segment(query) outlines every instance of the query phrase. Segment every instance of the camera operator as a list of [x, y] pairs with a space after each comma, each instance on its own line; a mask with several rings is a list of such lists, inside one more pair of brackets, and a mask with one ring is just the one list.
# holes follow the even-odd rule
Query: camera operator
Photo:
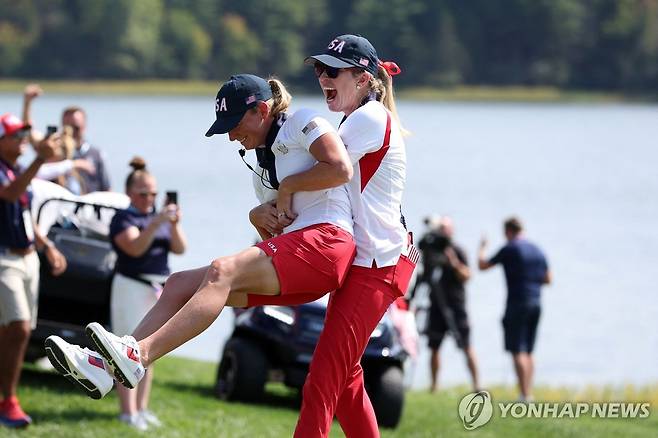
[[[458, 347], [464, 351], [475, 391], [479, 388], [475, 354], [470, 344], [470, 328], [466, 311], [465, 294], [465, 284], [471, 276], [465, 253], [453, 240], [454, 229], [452, 219], [448, 217], [441, 217], [419, 243], [419, 247], [422, 251], [425, 269], [421, 281], [427, 281], [430, 287], [430, 298], [429, 321], [427, 328], [428, 344], [431, 351], [431, 384], [430, 391], [435, 392], [438, 387], [438, 373], [440, 366], [439, 348], [446, 333], [452, 334]], [[436, 269], [440, 269], [440, 276], [433, 274]], [[432, 222], [425, 220], [428, 225]]]

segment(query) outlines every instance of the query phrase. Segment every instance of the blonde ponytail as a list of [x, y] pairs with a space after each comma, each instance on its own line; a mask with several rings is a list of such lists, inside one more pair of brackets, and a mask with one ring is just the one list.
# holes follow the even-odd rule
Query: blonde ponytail
[[285, 87], [283, 83], [279, 80], [274, 78], [269, 78], [268, 81], [273, 95], [271, 102], [270, 114], [274, 119], [281, 113], [283, 113], [287, 111], [289, 107], [292, 97]]
[[397, 122], [401, 132], [405, 136], [411, 134], [402, 125], [397, 111], [397, 107], [395, 101], [392, 78], [387, 71], [382, 65], [378, 65], [378, 77], [371, 77], [369, 84], [371, 90], [376, 93], [378, 102], [379, 100], [391, 113]]

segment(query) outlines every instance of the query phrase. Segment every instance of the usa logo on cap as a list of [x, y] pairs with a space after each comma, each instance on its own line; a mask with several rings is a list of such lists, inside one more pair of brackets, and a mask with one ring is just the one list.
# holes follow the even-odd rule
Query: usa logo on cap
[[256, 101], [256, 99], [255, 95], [251, 95], [245, 99], [245, 104], [248, 105]]
[[369, 60], [365, 58], [361, 58], [359, 61], [359, 65], [360, 64], [366, 67], [369, 65]]

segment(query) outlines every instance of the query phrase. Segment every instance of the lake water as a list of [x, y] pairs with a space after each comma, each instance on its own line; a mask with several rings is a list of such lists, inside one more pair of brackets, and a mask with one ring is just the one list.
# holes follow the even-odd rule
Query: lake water
[[[456, 239], [467, 251], [473, 266], [480, 235], [488, 234], [492, 252], [503, 244], [502, 220], [513, 213], [519, 215], [526, 224], [527, 235], [547, 252], [555, 282], [543, 291], [543, 310], [536, 351], [536, 382], [557, 385], [648, 383], [658, 381], [658, 289], [656, 285], [658, 236], [658, 106], [615, 104], [548, 104], [442, 103], [401, 101], [399, 109], [404, 126], [414, 134], [408, 138], [408, 183], [403, 207], [411, 228], [421, 235], [423, 218], [430, 213], [450, 214], [456, 222]], [[240, 161], [236, 144], [230, 144], [225, 136], [203, 137], [213, 118], [213, 97], [178, 97], [45, 95], [35, 103], [34, 118], [40, 128], [59, 122], [62, 107], [72, 104], [82, 105], [89, 114], [88, 138], [106, 152], [114, 190], [122, 190], [132, 155], [142, 155], [159, 181], [160, 190], [177, 189], [184, 216], [183, 223], [189, 239], [189, 253], [171, 260], [175, 271], [207, 264], [212, 258], [239, 250], [253, 242], [256, 235], [247, 220], [247, 211], [255, 204], [250, 173]], [[473, 346], [478, 356], [483, 386], [516, 383], [509, 356], [503, 351], [501, 320], [506, 292], [501, 268], [482, 273], [475, 272], [467, 287]], [[177, 354], [216, 362], [233, 323], [229, 312], [225, 312], [205, 334], [177, 350]], [[463, 358], [450, 339], [443, 346], [442, 384], [450, 385], [469, 381]], [[429, 385], [428, 357], [425, 339], [421, 337], [422, 351], [409, 377], [415, 388]], [[337, 124], [339, 116], [328, 112], [319, 98], [293, 99], [293, 108], [313, 107]], [[21, 95], [4, 93], [0, 98], [1, 111], [20, 112]]]

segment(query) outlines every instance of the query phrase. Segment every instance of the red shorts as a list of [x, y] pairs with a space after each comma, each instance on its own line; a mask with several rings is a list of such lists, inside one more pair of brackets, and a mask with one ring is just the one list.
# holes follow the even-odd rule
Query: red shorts
[[256, 244], [261, 249], [271, 258], [280, 284], [281, 294], [276, 296], [268, 296], [248, 293], [248, 307], [268, 304], [287, 305], [295, 305], [313, 301], [341, 286], [355, 257], [356, 249], [352, 234], [335, 225], [324, 223], [314, 225], [275, 237]]

